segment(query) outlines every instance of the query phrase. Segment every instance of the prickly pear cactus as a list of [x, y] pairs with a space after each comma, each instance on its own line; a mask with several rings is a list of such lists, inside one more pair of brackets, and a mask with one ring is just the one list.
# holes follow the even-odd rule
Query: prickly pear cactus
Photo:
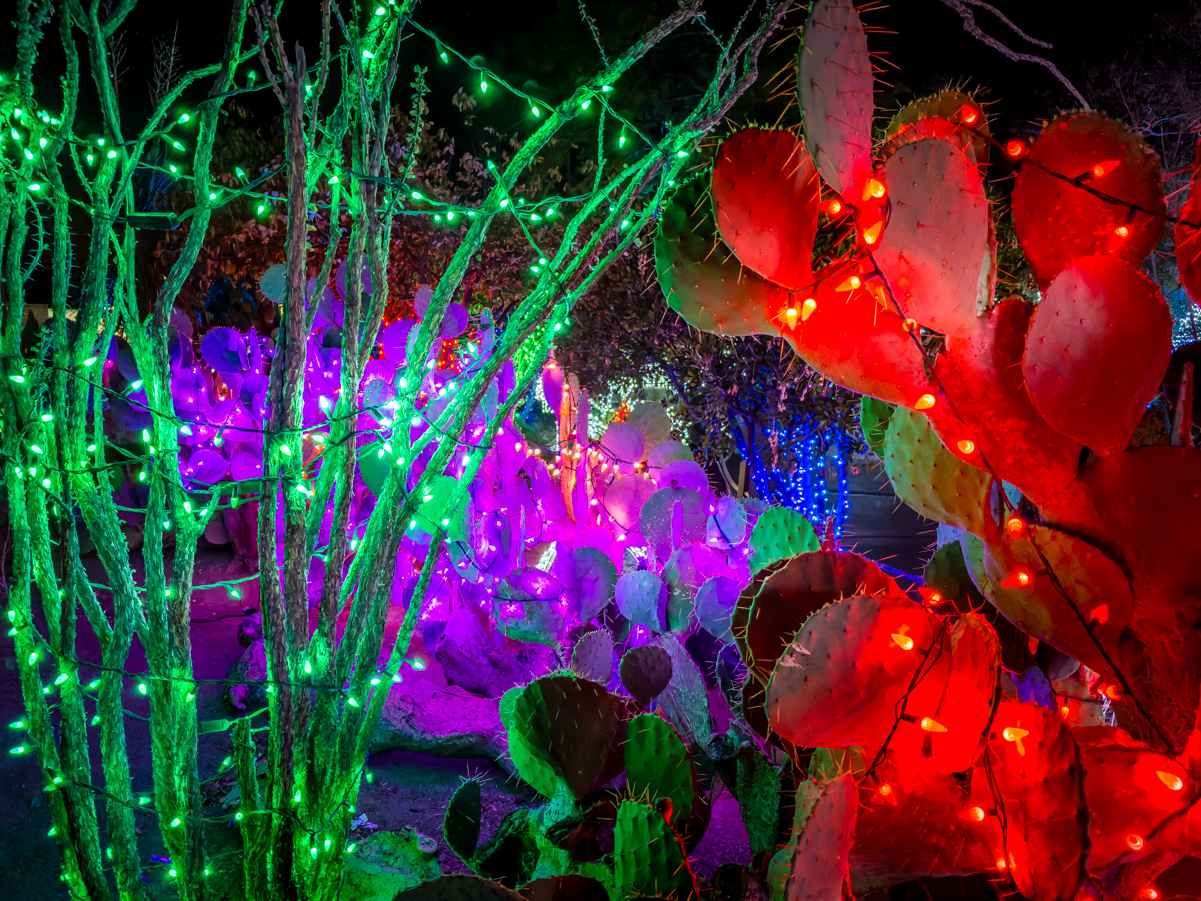
[[671, 678], [657, 700], [660, 710], [693, 746], [707, 748], [712, 737], [712, 729], [707, 692], [704, 679], [697, 666], [682, 644], [672, 635], [665, 635], [657, 639], [657, 645], [667, 653], [671, 660]]
[[640, 704], [645, 705], [654, 699], [666, 688], [672, 677], [672, 658], [663, 648], [653, 645], [643, 645], [629, 649], [622, 657], [619, 668], [622, 684]]
[[785, 901], [829, 901], [847, 896], [851, 880], [850, 870], [851, 852], [859, 806], [857, 784], [851, 776], [842, 776], [820, 787], [816, 801], [801, 828], [786, 885]]
[[770, 506], [760, 515], [751, 532], [750, 543], [752, 554], [749, 562], [752, 572], [757, 572], [777, 561], [803, 553], [817, 550], [820, 544], [813, 527], [800, 513], [789, 508]]
[[1075, 259], [1053, 280], [1033, 315], [1022, 362], [1022, 371], [1031, 400], [1040, 415], [1058, 431], [1103, 454], [1124, 450], [1158, 389], [1172, 352], [1172, 316], [1157, 286], [1130, 264], [1117, 256], [1095, 256]]
[[804, 290], [812, 281], [810, 257], [817, 228], [819, 205], [819, 182], [814, 164], [802, 142], [788, 131], [747, 128], [732, 135], [718, 148], [712, 173], [712, 195], [717, 226], [722, 239], [735, 253], [741, 263], [768, 280], [792, 290]]
[[446, 843], [462, 862], [470, 866], [479, 840], [481, 816], [481, 785], [478, 779], [464, 779], [452, 795], [444, 814], [442, 828]]
[[813, 6], [806, 28], [798, 66], [798, 95], [804, 115], [806, 142], [824, 180], [853, 203], [859, 199], [859, 192], [871, 172], [872, 122], [874, 107], [874, 82], [864, 29], [852, 0], [818, 0]]
[[1078, 748], [1060, 714], [1036, 705], [1007, 701], [1000, 704], [990, 728], [988, 754], [1006, 820], [1004, 862], [1020, 893], [1036, 901], [1073, 901], [1084, 875], [1088, 836], [1088, 820], [1084, 791], [1084, 773]]
[[776, 847], [780, 821], [780, 801], [782, 789], [781, 770], [775, 766], [754, 747], [744, 747], [739, 752], [735, 760], [733, 785], [729, 787], [739, 804], [740, 815], [747, 833], [753, 856]]
[[892, 405], [865, 395], [860, 398], [860, 423], [865, 442], [876, 456], [882, 458], [884, 453], [884, 440], [889, 418], [894, 408]]
[[509, 752], [518, 774], [544, 796], [553, 797], [562, 784], [579, 799], [622, 771], [621, 745], [624, 736], [625, 722], [634, 712], [632, 703], [627, 699], [610, 693], [594, 682], [569, 676], [545, 676], [528, 684], [511, 689], [502, 697], [500, 713], [509, 740]]
[[744, 270], [715, 237], [708, 203], [704, 195], [705, 181], [696, 179], [679, 188], [665, 206], [655, 236], [656, 272], [668, 305], [691, 325], [703, 331], [732, 336], [774, 333], [772, 315], [786, 306], [787, 294], [783, 288]]
[[[1049, 123], [1034, 142], [1016, 177], [1012, 197], [1013, 222], [1027, 260], [1043, 289], [1075, 259], [1098, 254], [1113, 255], [1138, 265], [1157, 244], [1163, 232], [1165, 208], [1159, 158], [1143, 140], [1121, 124], [1096, 112], [1066, 114]], [[1134, 204], [1132, 211], [1071, 183], [1077, 178], [1096, 192]], [[1062, 173], [1066, 180], [1050, 173]]]
[[624, 750], [627, 786], [635, 798], [647, 797], [653, 804], [665, 800], [670, 801], [670, 809], [664, 814], [670, 823], [679, 828], [690, 816], [696, 795], [695, 779], [691, 760], [683, 743], [670, 725], [655, 714], [642, 714], [630, 720]]
[[972, 159], [978, 165], [987, 162], [989, 157], [989, 126], [982, 104], [972, 95], [958, 89], [947, 89], [907, 103], [893, 116], [886, 128], [887, 142], [894, 150], [905, 143], [931, 137], [948, 138], [969, 151]]
[[923, 414], [899, 407], [891, 415], [885, 437], [884, 456], [885, 469], [897, 495], [902, 501], [927, 518], [955, 525], [976, 533], [984, 532], [988, 491], [992, 480], [988, 473], [962, 459], [974, 455], [965, 452], [966, 444], [956, 448], [956, 453], [952, 453], [933, 430]]
[[607, 684], [612, 673], [614, 645], [611, 634], [605, 629], [597, 629], [586, 633], [577, 640], [572, 653], [572, 669], [580, 676], [603, 685]]
[[647, 803], [625, 800], [619, 805], [614, 833], [614, 874], [618, 897], [624, 898], [633, 895], [672, 895], [684, 884], [685, 860], [679, 842], [665, 820], [664, 815]]

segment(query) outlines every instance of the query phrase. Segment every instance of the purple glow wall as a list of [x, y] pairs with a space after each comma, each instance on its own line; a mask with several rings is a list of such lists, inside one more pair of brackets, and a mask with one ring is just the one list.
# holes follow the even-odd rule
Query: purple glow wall
[[[640, 643], [661, 632], [683, 635], [702, 627], [720, 640], [729, 640], [730, 613], [751, 573], [751, 530], [761, 510], [759, 503], [714, 495], [706, 475], [684, 445], [672, 439], [665, 412], [654, 406], [637, 407], [626, 421], [611, 424], [597, 443], [588, 441], [588, 397], [572, 388], [552, 361], [543, 372], [542, 389], [551, 408], [560, 410], [560, 448], [533, 448], [510, 419], [482, 461], [462, 510], [446, 510], [446, 500], [466, 462], [468, 447], [424, 499], [432, 513], [411, 520], [396, 561], [394, 602], [405, 606], [417, 575], [415, 564], [439, 522], [449, 533], [421, 619], [469, 642], [488, 629], [492, 639], [559, 647], [576, 628], [602, 618], [628, 643]], [[216, 327], [195, 341], [185, 320], [177, 319], [172, 355], [173, 395], [179, 417], [184, 477], [195, 484], [229, 483], [231, 493], [252, 497], [259, 491], [271, 342], [266, 336]], [[422, 414], [406, 424], [392, 421], [392, 405], [415, 320], [400, 320], [383, 327], [358, 393], [358, 460], [347, 539], [354, 548], [387, 471], [428, 428], [464, 377], [490, 353], [495, 335], [490, 319], [471, 320], [459, 305], [449, 314], [444, 339], [470, 334], [460, 373], [448, 372], [427, 361]], [[308, 342], [308, 368], [304, 390], [305, 462], [311, 474], [318, 472], [340, 378], [342, 279], [322, 300]], [[137, 434], [144, 416], [136, 371], [119, 345], [105, 367], [106, 384], [127, 399], [116, 406], [118, 431]], [[208, 537], [218, 543], [231, 542], [240, 558], [253, 561], [257, 502], [234, 503]], [[514, 384], [512, 365], [506, 365], [486, 396], [468, 436], [481, 437], [486, 416], [505, 400]], [[434, 449], [433, 442], [411, 464], [410, 481], [414, 483]], [[413, 304], [421, 316], [430, 294], [421, 288]], [[320, 542], [330, 542], [328, 518]]]

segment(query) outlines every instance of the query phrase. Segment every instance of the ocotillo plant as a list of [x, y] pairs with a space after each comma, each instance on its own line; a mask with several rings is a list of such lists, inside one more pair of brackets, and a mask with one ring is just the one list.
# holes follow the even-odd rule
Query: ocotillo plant
[[[757, 76], [757, 57], [790, 5], [778, 2], [719, 48], [709, 87], [685, 114], [614, 166], [600, 159], [595, 190], [545, 238], [528, 230], [536, 209], [516, 195], [517, 184], [552, 138], [583, 117], [620, 123], [641, 136], [609, 96], [618, 81], [665, 38], [700, 15], [693, 5], [677, 11], [561, 101], [536, 98], [465, 56], [455, 55], [477, 78], [527, 105], [535, 128], [508, 163], [488, 165], [496, 184], [469, 210], [425, 198], [387, 134], [408, 36], [448, 59], [452, 50], [412, 19], [412, 3], [318, 5], [320, 45], [313, 62], [281, 32], [278, 6], [235, 0], [222, 60], [184, 76], [136, 130], [122, 116], [107, 46], [136, 4], [123, 2], [110, 16], [66, 0], [60, 6], [22, 1], [16, 15], [17, 67], [0, 100], [0, 118], [10, 137], [0, 155], [3, 454], [13, 552], [8, 607], [27, 710], [17, 751], [35, 753], [45, 778], [66, 882], [77, 898], [141, 897], [144, 865], [133, 822], [137, 814], [155, 818], [170, 860], [162, 869], [181, 899], [202, 897], [211, 867], [205, 856], [197, 745], [200, 732], [230, 729], [242, 801], [232, 819], [242, 827], [246, 897], [337, 898], [368, 738], [405, 657], [440, 546], [483, 456], [579, 298], [654, 216], [694, 148]], [[242, 174], [219, 183], [211, 169], [222, 106], [235, 92], [272, 90], [283, 108], [287, 232], [281, 312], [269, 382], [260, 477], [201, 486], [181, 479], [175, 399], [170, 391], [171, 308], [204, 240], [214, 209], [246, 203], [265, 215], [279, 202]], [[259, 501], [259, 582], [268, 666], [268, 706], [236, 721], [199, 724], [189, 633], [196, 542], [215, 511], [246, 498]], [[391, 399], [395, 459], [360, 541], [344, 541], [361, 377], [386, 305], [386, 267], [392, 218], [414, 210], [460, 212], [461, 244], [434, 289]], [[538, 277], [507, 320], [490, 357], [442, 404], [426, 406], [420, 398], [430, 353], [470, 260], [502, 217], [512, 217], [528, 237]], [[340, 355], [341, 383], [328, 449], [314, 465], [301, 418], [307, 330], [334, 264], [334, 241], [309, 293], [306, 212], [320, 202], [348, 215], [346, 304]], [[135, 179], [158, 141], [191, 159], [164, 167], [181, 181], [189, 207], [161, 215], [139, 210]], [[155, 790], [143, 800], [133, 790], [122, 703], [129, 691], [148, 698]], [[397, 546], [411, 526], [428, 534], [426, 556], [398, 635], [385, 632]], [[146, 297], [136, 277], [140, 229], [152, 223], [189, 229], [165, 282]], [[146, 491], [142, 546], [136, 553], [126, 541], [108, 474], [127, 466]], [[43, 41], [56, 29], [67, 61], [57, 97], [35, 90], [33, 67]], [[111, 397], [100, 372], [116, 334], [128, 341], [137, 375], [120, 398]], [[106, 426], [117, 403], [147, 416], [141, 447], [132, 452], [106, 441]], [[28, 281], [49, 291], [51, 323], [28, 338]], [[488, 410], [482, 401], [501, 370], [522, 351], [508, 401]], [[76, 114], [89, 82], [95, 86], [101, 136], [86, 139]], [[86, 704], [94, 703], [104, 785], [92, 784]], [[76, 642], [81, 611], [101, 647], [101, 660], [81, 660]], [[108, 596], [98, 596], [83, 561], [87, 545], [98, 555]], [[254, 732], [269, 734], [265, 784], [256, 779]], [[147, 651], [144, 671], [130, 663], [134, 636]], [[176, 106], [205, 85], [208, 91], [192, 112]], [[260, 81], [244, 69], [252, 59], [267, 72]], [[416, 73], [412, 107], [420, 110], [421, 72]], [[98, 826], [97, 797], [105, 808], [106, 839]], [[318, 543], [329, 540], [322, 563], [312, 564]], [[333, 524], [321, 538], [326, 510]]]

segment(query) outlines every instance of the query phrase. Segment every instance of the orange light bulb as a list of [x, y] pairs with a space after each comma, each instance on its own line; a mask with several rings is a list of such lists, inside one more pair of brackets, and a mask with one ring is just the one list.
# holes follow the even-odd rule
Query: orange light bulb
[[960, 107], [958, 112], [960, 120], [966, 124], [971, 125], [978, 121], [979, 117], [979, 111], [973, 106], [969, 104], [965, 104]]
[[1168, 771], [1160, 770], [1156, 770], [1155, 774], [1162, 784], [1172, 791], [1182, 791], [1184, 784], [1180, 776]]
[[975, 450], [975, 443], [969, 439], [962, 439], [957, 442], [957, 447], [960, 451], [962, 453], [966, 455], [971, 455]]
[[862, 286], [862, 280], [860, 276], [856, 274], [851, 276], [839, 284], [836, 289], [841, 292], [856, 290]]
[[887, 797], [891, 795], [893, 791], [893, 789], [890, 783], [882, 783], [878, 789], [878, 793], [882, 796]]
[[811, 297], [804, 299], [801, 308], [801, 320], [806, 321], [810, 318], [816, 309], [817, 303], [815, 299]]
[[1006, 520], [1005, 527], [1006, 532], [1012, 536], [1020, 535], [1024, 529], [1024, 522], [1020, 517], [1013, 515]]
[[1137, 834], [1131, 833], [1126, 836], [1126, 843], [1131, 850], [1138, 851], [1144, 847], [1145, 843], [1143, 837]]
[[869, 178], [865, 183], [862, 196], [863, 200], [876, 199], [882, 199], [886, 194], [886, 188], [883, 182], [875, 178]]
[[1139, 897], [1145, 901], [1157, 901], [1160, 899], [1161, 895], [1157, 888], [1151, 885], [1148, 885], [1141, 890]]
[[914, 641], [907, 633], [909, 628], [908, 625], [902, 625], [897, 632], [891, 634], [890, 637], [893, 643], [902, 650], [909, 651], [913, 649], [914, 645]]
[[1005, 146], [1006, 152], [1010, 157], [1015, 159], [1020, 157], [1026, 152], [1026, 146], [1024, 142], [1016, 139], [1012, 139], [1007, 142]]
[[1026, 751], [1022, 740], [1029, 735], [1029, 730], [1020, 727], [1012, 726], [1003, 727], [1002, 733], [1002, 737], [1005, 741], [1013, 743], [1018, 751], [1020, 756], [1025, 756]]
[[912, 318], [907, 318], [903, 320], [902, 325], [903, 329], [908, 332], [912, 332], [919, 326], [916, 320]]
[[798, 321], [799, 313], [796, 307], [790, 306], [785, 311], [785, 318], [789, 327], [795, 329]]
[[938, 721], [928, 716], [923, 716], [919, 722], [920, 728], [924, 731], [934, 733], [946, 733], [949, 729]]
[[1113, 171], [1120, 165], [1120, 160], [1107, 160], [1098, 162], [1091, 167], [1091, 173], [1094, 178], [1101, 178]]
[[832, 216], [837, 215], [842, 211], [843, 206], [840, 200], [835, 198], [828, 201], [825, 205], [825, 209], [828, 215]]
[[921, 411], [932, 408], [936, 402], [936, 398], [931, 394], [927, 393], [921, 395], [914, 404], [914, 410]]
[[1124, 239], [1129, 237], [1130, 233], [1130, 228], [1126, 225], [1120, 225], [1114, 229], [1114, 235], [1119, 238]]
[[862, 238], [864, 243], [870, 246], [875, 244], [879, 238], [884, 224], [882, 220], [862, 231]]
[[973, 806], [968, 808], [967, 813], [968, 818], [976, 822], [982, 822], [985, 818], [985, 811], [980, 806]]
[[1027, 587], [1031, 581], [1031, 577], [1029, 573], [1023, 570], [1019, 570], [1015, 575], [1015, 579], [1018, 585], [1022, 587]]

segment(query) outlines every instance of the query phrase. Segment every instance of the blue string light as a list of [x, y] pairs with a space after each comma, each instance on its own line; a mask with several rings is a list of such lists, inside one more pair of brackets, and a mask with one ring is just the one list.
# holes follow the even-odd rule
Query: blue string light
[[[847, 460], [850, 450], [850, 438], [844, 431], [803, 414], [788, 424], [773, 423], [765, 429], [732, 429], [740, 456], [746, 462], [752, 487], [757, 495], [766, 502], [796, 510], [809, 520], [819, 535], [824, 534], [827, 523], [832, 521], [834, 538], [840, 538], [850, 511], [850, 496], [847, 478]], [[834, 489], [830, 489], [827, 478], [829, 467], [834, 471]]]

